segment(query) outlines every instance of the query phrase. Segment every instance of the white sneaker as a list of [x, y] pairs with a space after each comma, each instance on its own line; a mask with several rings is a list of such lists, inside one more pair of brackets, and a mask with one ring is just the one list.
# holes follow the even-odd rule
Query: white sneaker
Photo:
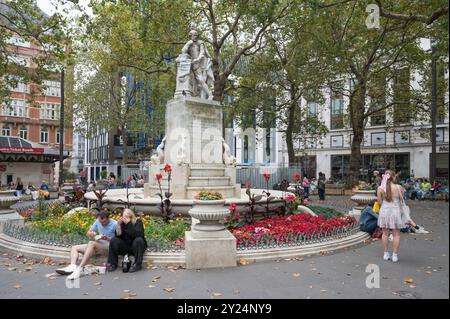
[[77, 267], [75, 264], [70, 264], [64, 268], [56, 269], [55, 272], [61, 275], [69, 275], [73, 273]]
[[387, 261], [391, 259], [391, 256], [389, 252], [385, 252], [383, 258], [386, 262]]
[[398, 262], [398, 255], [394, 253], [393, 253], [392, 257], [392, 261], [394, 262]]
[[390, 234], [388, 238], [389, 241], [392, 242], [394, 238], [393, 239], [393, 234]]
[[81, 270], [83, 269], [79, 266], [78, 265], [71, 275], [68, 276], [67, 279], [72, 280], [79, 279], [81, 276], [83, 270]]
[[425, 230], [422, 226], [418, 226], [420, 227], [418, 229], [414, 229], [415, 233], [422, 234], [428, 234], [429, 232]]

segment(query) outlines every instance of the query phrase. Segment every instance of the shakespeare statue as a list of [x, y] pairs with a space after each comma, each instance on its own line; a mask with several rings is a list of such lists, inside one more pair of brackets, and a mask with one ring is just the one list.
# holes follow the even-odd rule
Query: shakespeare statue
[[194, 29], [189, 32], [190, 39], [183, 47], [180, 55], [176, 60], [178, 69], [177, 72], [177, 86], [175, 94], [177, 97], [178, 95], [198, 97], [212, 100], [213, 96], [210, 89], [214, 82], [214, 75], [213, 75], [211, 58], [203, 41], [198, 40], [198, 31]]

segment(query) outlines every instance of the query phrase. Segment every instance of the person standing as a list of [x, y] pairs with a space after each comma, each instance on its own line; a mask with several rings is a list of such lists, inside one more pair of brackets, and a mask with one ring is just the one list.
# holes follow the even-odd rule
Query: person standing
[[318, 188], [319, 201], [324, 201], [325, 199], [325, 180], [326, 182], [325, 174], [321, 172], [319, 172], [318, 184], [317, 188]]
[[304, 195], [305, 197], [309, 197], [309, 192], [310, 184], [307, 174], [305, 174], [303, 180], [302, 184], [304, 191]]
[[16, 191], [15, 193], [18, 198], [21, 199], [24, 188], [24, 186], [21, 180], [22, 179], [18, 177], [17, 180], [16, 187]]
[[[403, 189], [395, 183], [396, 177], [393, 172], [387, 170], [383, 176], [381, 184], [377, 191], [378, 201], [380, 205], [380, 209], [378, 221], [378, 225], [382, 230], [382, 240], [384, 251], [383, 259], [388, 260], [392, 259], [393, 262], [398, 262], [398, 256], [400, 244], [400, 229], [404, 228], [406, 224], [402, 221], [401, 202], [403, 195]], [[392, 257], [389, 251], [389, 237], [391, 230], [393, 233], [393, 252]]]
[[118, 218], [117, 236], [111, 240], [109, 248], [108, 267], [108, 271], [113, 271], [117, 269], [118, 263], [118, 255], [134, 254], [135, 259], [134, 263], [131, 266], [129, 272], [135, 272], [142, 269], [142, 264], [145, 250], [147, 245], [144, 233], [144, 229], [142, 221], [135, 216], [134, 212], [130, 209], [124, 209], [122, 217]]

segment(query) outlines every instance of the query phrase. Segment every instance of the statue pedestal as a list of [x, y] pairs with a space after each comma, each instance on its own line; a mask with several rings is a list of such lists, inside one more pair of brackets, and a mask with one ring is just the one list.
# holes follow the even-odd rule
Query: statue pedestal
[[[222, 126], [223, 111], [219, 102], [186, 96], [169, 101], [166, 107], [166, 133], [164, 149], [164, 164], [149, 166], [149, 183], [144, 186], [144, 195], [152, 197], [160, 191], [154, 177], [156, 173], [162, 170], [165, 163], [169, 163], [172, 167], [171, 191], [173, 195], [172, 199], [192, 199], [194, 195], [201, 191], [215, 191], [221, 193], [224, 198], [241, 198], [240, 185], [236, 185], [236, 168], [232, 166], [226, 166], [223, 161]], [[163, 178], [161, 182], [163, 192], [167, 191], [167, 174], [163, 173]]]
[[229, 231], [225, 230], [223, 233], [223, 237], [219, 238], [196, 238], [191, 230], [185, 233], [186, 240], [185, 243], [186, 265], [187, 269], [219, 268], [226, 267], [235, 267], [237, 264], [236, 260], [237, 256], [236, 249], [236, 239]]

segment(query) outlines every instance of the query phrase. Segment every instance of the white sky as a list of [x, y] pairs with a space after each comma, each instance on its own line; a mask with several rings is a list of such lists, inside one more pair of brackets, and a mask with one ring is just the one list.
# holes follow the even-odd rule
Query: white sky
[[[47, 14], [50, 15], [54, 13], [55, 11], [55, 6], [52, 4], [59, 2], [58, 0], [36, 0], [37, 5]], [[87, 11], [91, 13], [91, 9], [87, 7], [89, 0], [79, 0], [79, 4], [83, 7], [89, 10]], [[57, 11], [61, 11], [61, 7], [60, 9]]]

